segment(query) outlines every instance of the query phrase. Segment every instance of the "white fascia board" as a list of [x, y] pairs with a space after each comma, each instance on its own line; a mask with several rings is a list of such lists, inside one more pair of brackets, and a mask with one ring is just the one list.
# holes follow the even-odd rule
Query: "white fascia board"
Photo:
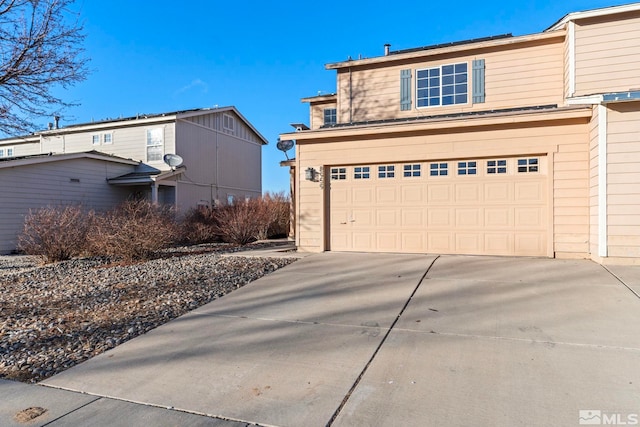
[[597, 95], [592, 95], [573, 97], [567, 98], [566, 101], [568, 105], [593, 105], [600, 104], [603, 100], [603, 94], [595, 94]]
[[547, 32], [554, 31], [562, 28], [569, 22], [578, 20], [604, 16], [621, 13], [637, 11], [640, 10], [640, 3], [634, 3], [630, 4], [603, 8], [579, 12], [573, 12], [568, 14], [556, 23], [544, 31]]

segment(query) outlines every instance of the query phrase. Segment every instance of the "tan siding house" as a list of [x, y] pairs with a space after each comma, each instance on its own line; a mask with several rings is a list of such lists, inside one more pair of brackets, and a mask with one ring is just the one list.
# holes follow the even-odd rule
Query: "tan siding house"
[[[82, 203], [97, 209], [110, 207], [132, 195], [149, 198], [155, 203], [175, 205], [182, 213], [192, 207], [225, 204], [232, 201], [261, 196], [261, 149], [268, 142], [234, 106], [211, 109], [201, 109], [96, 122], [49, 129], [29, 136], [0, 140], [0, 184], [3, 188], [22, 183], [29, 184], [22, 198], [10, 196], [3, 190], [0, 219], [5, 225], [0, 234], [0, 251], [6, 252], [15, 248], [15, 235], [28, 209], [53, 204]], [[81, 163], [92, 166], [78, 172], [81, 185], [69, 184], [66, 165], [76, 167]], [[175, 168], [164, 162], [164, 156], [170, 154], [181, 156], [183, 163]], [[68, 160], [68, 155], [92, 152], [92, 161]], [[50, 190], [49, 186], [61, 180], [63, 192]], [[114, 158], [124, 161], [127, 166], [114, 169]], [[104, 158], [111, 159], [106, 168]], [[42, 193], [42, 197], [32, 197], [36, 193]]]
[[[310, 105], [310, 126], [280, 136], [297, 142], [295, 162], [286, 163], [292, 168], [295, 188], [296, 240], [301, 251], [358, 251], [533, 256], [593, 259], [603, 263], [640, 264], [640, 87], [640, 3], [629, 5], [569, 14], [540, 34], [515, 37], [505, 35], [398, 51], [385, 50], [384, 56], [327, 64], [327, 70], [336, 70], [336, 94], [304, 98]], [[326, 119], [325, 109], [336, 107], [335, 122]]]

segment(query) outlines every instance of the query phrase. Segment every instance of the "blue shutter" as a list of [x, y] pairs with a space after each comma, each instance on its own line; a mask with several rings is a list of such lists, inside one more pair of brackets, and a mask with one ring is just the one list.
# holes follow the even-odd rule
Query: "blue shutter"
[[472, 103], [485, 103], [485, 59], [480, 59], [478, 60], [473, 60], [472, 67]]
[[411, 69], [405, 69], [400, 72], [401, 79], [400, 90], [400, 107], [401, 111], [411, 110]]

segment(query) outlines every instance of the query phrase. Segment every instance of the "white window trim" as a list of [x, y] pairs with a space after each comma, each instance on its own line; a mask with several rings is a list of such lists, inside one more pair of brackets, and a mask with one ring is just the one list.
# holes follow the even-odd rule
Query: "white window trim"
[[[100, 145], [101, 143], [101, 134], [97, 133], [98, 134], [92, 134], [91, 139], [92, 137], [92, 145], [95, 146]], [[97, 143], [96, 141], [97, 138]]]
[[[439, 65], [435, 65], [430, 67], [419, 68], [415, 70], [415, 109], [447, 108], [459, 106], [471, 105], [472, 93], [472, 82], [470, 76], [472, 76], [471, 66], [468, 61], [460, 61], [462, 62], [448, 63]], [[440, 68], [440, 79], [442, 78], [442, 68], [446, 66], [453, 66], [464, 63], [467, 65], [467, 103], [456, 103], [448, 105], [442, 105], [424, 106], [419, 106], [418, 103], [418, 79], [418, 71], [428, 70], [436, 68]], [[442, 102], [442, 80], [440, 80], [440, 101]]]
[[[165, 152], [165, 131], [164, 127], [153, 127], [145, 129], [145, 158], [148, 163], [156, 163], [164, 161], [162, 158]], [[160, 130], [162, 137], [161, 143], [156, 145], [148, 145], [149, 137], [149, 131]], [[157, 147], [161, 147], [161, 156], [159, 160], [149, 160], [149, 150], [148, 152], [149, 147]]]
[[0, 147], [0, 158], [5, 158], [14, 157], [15, 155], [15, 147], [13, 146], [3, 146], [5, 147]]
[[[423, 172], [424, 170], [422, 166], [422, 163], [408, 163], [402, 165], [401, 176], [404, 179], [409, 179], [422, 178], [423, 176]], [[405, 175], [406, 172], [409, 172], [411, 174], [409, 176]], [[414, 170], [414, 166], [418, 166], [418, 168]], [[407, 169], [404, 168], [408, 166], [411, 168]], [[418, 175], [414, 175], [415, 172], [418, 172]]]
[[[111, 132], [107, 132], [102, 135], [102, 143], [106, 145], [109, 145], [113, 144], [113, 133]], [[107, 142], [106, 137], [109, 136], [110, 136], [110, 140], [111, 141]]]

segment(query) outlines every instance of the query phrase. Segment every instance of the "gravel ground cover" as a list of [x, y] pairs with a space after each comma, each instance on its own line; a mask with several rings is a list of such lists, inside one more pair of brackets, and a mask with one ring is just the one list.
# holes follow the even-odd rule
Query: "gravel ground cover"
[[232, 255], [237, 249], [222, 245], [201, 245], [193, 247], [171, 249], [157, 259], [134, 264], [122, 265], [103, 259], [79, 259], [41, 266], [34, 257], [0, 257], [0, 377], [26, 382], [38, 382], [146, 332], [166, 322], [228, 293], [250, 282], [293, 262], [295, 258], [253, 258]]

